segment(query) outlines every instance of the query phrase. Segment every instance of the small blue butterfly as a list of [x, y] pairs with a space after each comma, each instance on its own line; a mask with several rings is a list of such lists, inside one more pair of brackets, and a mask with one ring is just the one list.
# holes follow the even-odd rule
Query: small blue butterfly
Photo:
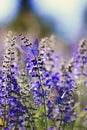
[[34, 59], [34, 58], [38, 57], [39, 53], [38, 47], [39, 45], [38, 39], [36, 39], [33, 45], [31, 46], [33, 47], [21, 45], [21, 47], [28, 55], [30, 59]]
[[55, 87], [52, 87], [51, 92], [52, 96], [50, 96], [50, 101], [57, 104], [61, 104], [64, 98], [65, 94], [64, 92], [62, 96], [61, 97], [58, 91]]

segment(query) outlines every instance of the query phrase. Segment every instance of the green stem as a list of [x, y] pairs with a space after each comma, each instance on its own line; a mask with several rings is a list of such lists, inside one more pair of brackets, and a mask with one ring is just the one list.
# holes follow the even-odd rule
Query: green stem
[[[45, 119], [45, 123], [46, 127], [45, 125], [46, 129], [47, 130], [48, 126], [47, 123], [47, 119], [46, 114], [47, 116], [46, 109], [45, 96], [46, 95], [43, 95], [43, 99], [44, 103], [43, 102], [44, 108]], [[42, 85], [43, 87], [42, 82], [40, 76], [39, 67], [37, 62], [37, 66], [39, 77], [38, 75], [41, 86], [41, 89], [43, 93], [43, 89]], [[36, 61], [36, 58], [35, 59]]]
[[59, 130], [60, 130], [60, 129], [62, 125], [62, 111], [61, 113], [61, 117], [59, 126]]
[[65, 124], [64, 122], [62, 130], [65, 130]]

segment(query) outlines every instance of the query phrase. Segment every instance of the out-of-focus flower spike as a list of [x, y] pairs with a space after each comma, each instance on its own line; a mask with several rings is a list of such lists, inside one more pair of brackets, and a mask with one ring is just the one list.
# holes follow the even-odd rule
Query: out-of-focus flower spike
[[21, 39], [26, 46], [31, 46], [31, 43], [29, 43], [29, 39], [27, 38], [21, 33], [22, 34], [19, 34], [20, 39]]

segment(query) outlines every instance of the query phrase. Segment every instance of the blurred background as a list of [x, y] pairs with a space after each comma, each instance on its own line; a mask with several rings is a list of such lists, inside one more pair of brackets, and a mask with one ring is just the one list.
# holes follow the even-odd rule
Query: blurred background
[[[37, 37], [40, 39], [41, 38], [52, 36], [53, 39], [55, 36], [56, 42], [55, 44], [57, 51], [62, 51], [60, 52], [66, 53], [67, 56], [72, 53], [75, 49], [77, 45], [81, 39], [87, 36], [87, 0], [0, 0], [0, 46], [4, 46], [3, 45], [3, 40], [8, 30], [11, 30], [19, 34], [20, 33], [22, 32], [23, 33], [31, 39], [33, 39]], [[3, 50], [2, 47], [0, 47], [0, 52], [2, 53]]]

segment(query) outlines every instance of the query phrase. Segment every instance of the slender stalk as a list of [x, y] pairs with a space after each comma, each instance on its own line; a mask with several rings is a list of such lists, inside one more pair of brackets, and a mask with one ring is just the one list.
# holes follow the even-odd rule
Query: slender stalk
[[[47, 116], [46, 110], [46, 106], [45, 95], [43, 95], [43, 96], [44, 105], [43, 103], [44, 107], [45, 121], [46, 129], [47, 130], [48, 126], [47, 123], [47, 119], [46, 114]], [[39, 70], [39, 66], [37, 62], [37, 66], [39, 77], [38, 75], [41, 86], [41, 89], [43, 93], [43, 89], [42, 85], [43, 87], [42, 83]], [[36, 58], [35, 59], [36, 61]]]
[[63, 123], [63, 125], [62, 130], [65, 130], [65, 123]]
[[62, 125], [62, 111], [61, 113], [61, 117], [59, 127], [58, 129], [60, 130]]

